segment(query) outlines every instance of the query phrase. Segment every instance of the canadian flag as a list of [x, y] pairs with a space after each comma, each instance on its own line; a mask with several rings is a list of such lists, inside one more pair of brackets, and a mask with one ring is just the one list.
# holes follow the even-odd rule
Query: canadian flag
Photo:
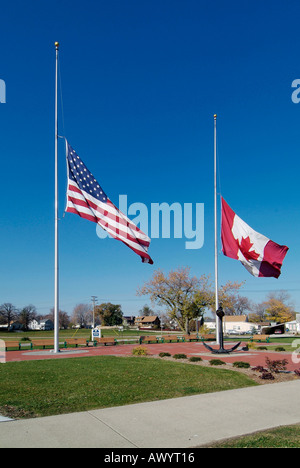
[[255, 231], [240, 218], [239, 218], [222, 197], [222, 217], [221, 228], [222, 250], [224, 255], [240, 261], [253, 276], [260, 277], [273, 277], [277, 278], [280, 276], [282, 263], [288, 250], [288, 247], [279, 245], [261, 234]]

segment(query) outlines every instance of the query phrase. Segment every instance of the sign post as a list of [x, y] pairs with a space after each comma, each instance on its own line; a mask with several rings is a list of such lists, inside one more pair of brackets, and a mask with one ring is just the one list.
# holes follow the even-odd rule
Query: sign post
[[93, 341], [97, 339], [101, 338], [101, 328], [98, 326], [92, 329], [92, 341]]

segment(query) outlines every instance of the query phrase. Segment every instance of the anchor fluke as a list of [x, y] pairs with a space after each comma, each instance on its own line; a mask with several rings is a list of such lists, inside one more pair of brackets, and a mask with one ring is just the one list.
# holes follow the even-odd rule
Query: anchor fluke
[[231, 348], [227, 349], [224, 348], [223, 341], [223, 330], [222, 321], [225, 314], [221, 306], [220, 306], [216, 313], [220, 320], [219, 335], [219, 342], [220, 346], [219, 349], [215, 349], [208, 345], [203, 341], [204, 346], [210, 351], [214, 354], [228, 354], [232, 352], [238, 348], [240, 346], [241, 342], [239, 342]]

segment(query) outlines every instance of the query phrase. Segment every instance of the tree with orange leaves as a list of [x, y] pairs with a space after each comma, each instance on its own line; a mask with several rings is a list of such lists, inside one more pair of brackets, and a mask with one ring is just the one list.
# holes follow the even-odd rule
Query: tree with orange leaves
[[179, 267], [178, 269], [170, 271], [167, 275], [161, 270], [155, 271], [151, 279], [138, 289], [137, 295], [146, 295], [150, 296], [151, 302], [166, 307], [168, 314], [171, 319], [176, 320], [180, 328], [187, 333], [189, 333], [190, 321], [196, 318], [203, 316], [205, 309], [210, 306], [212, 299], [212, 295], [210, 289], [209, 279], [205, 274], [199, 278], [190, 276], [190, 267]]

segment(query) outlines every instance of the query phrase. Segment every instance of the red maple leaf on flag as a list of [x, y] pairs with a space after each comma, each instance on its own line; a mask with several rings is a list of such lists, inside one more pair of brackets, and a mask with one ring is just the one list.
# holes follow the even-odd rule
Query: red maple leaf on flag
[[246, 260], [256, 260], [259, 258], [260, 254], [256, 253], [255, 250], [250, 250], [253, 246], [253, 244], [248, 236], [247, 238], [242, 238], [241, 243], [239, 243], [239, 248]]

